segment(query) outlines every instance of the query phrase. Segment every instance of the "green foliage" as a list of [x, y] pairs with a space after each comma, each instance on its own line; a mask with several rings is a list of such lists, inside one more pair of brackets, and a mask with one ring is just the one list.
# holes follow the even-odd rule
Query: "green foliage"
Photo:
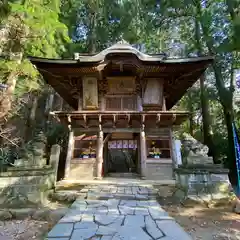
[[26, 40], [24, 47], [25, 53], [27, 55], [31, 55], [40, 57], [44, 57], [55, 58], [60, 57], [64, 53], [65, 49], [65, 45], [70, 42], [68, 35], [68, 29], [64, 24], [59, 21], [59, 9], [56, 7], [52, 7], [54, 6], [53, 1], [49, 1], [49, 3], [42, 4], [41, 2], [35, 1], [26, 1], [24, 5], [20, 3], [11, 3], [12, 12], [23, 17], [24, 24], [28, 27], [29, 35]]
[[61, 145], [64, 139], [65, 138], [67, 137], [67, 133], [68, 133], [65, 127], [61, 124], [52, 123], [48, 128], [46, 135], [47, 137], [47, 141], [50, 146], [57, 144]]

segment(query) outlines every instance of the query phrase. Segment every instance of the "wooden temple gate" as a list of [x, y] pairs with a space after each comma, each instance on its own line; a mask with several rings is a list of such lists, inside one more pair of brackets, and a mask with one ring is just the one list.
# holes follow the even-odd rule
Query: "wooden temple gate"
[[[54, 88], [72, 108], [72, 111], [62, 111], [52, 113], [55, 117], [69, 128], [69, 144], [65, 169], [65, 179], [83, 179], [100, 178], [104, 175], [107, 175], [109, 171], [130, 172], [134, 171], [144, 178], [151, 179], [171, 179], [173, 166], [176, 165], [173, 143], [172, 128], [179, 125], [188, 118], [188, 112], [174, 111], [170, 110], [201, 75], [212, 61], [212, 57], [206, 57], [187, 59], [168, 59], [163, 55], [148, 55], [140, 52], [127, 43], [121, 42], [95, 55], [78, 55], [78, 59], [72, 60], [53, 60], [30, 57], [31, 61], [43, 76], [46, 82]], [[116, 160], [111, 164], [111, 157]]]

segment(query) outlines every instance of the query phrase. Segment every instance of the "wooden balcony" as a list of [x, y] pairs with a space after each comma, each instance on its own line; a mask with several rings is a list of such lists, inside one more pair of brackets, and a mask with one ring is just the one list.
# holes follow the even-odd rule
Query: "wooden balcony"
[[61, 111], [57, 111], [51, 113], [56, 119], [65, 124], [74, 128], [82, 128], [86, 129], [91, 128], [98, 128], [100, 124], [102, 128], [139, 128], [143, 126], [143, 124], [146, 128], [167, 127], [165, 126], [179, 125], [189, 117], [189, 113], [182, 111], [117, 111], [75, 111], [69, 112]]

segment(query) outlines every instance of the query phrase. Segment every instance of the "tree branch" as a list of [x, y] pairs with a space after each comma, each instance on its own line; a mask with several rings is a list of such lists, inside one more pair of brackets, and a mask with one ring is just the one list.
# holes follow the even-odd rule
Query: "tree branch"
[[15, 141], [13, 141], [7, 137], [5, 136], [1, 133], [0, 132], [0, 137], [4, 138], [6, 140], [12, 144], [13, 145], [17, 147], [20, 147], [15, 143], [13, 142]]

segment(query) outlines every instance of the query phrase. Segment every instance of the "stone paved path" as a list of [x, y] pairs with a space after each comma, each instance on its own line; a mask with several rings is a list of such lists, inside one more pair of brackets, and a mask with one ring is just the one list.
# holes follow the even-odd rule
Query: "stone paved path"
[[151, 240], [155, 239], [168, 240], [191, 240], [191, 238], [161, 207], [156, 200], [156, 191], [150, 186], [133, 186], [129, 185], [125, 186], [117, 185], [102, 185], [100, 186], [90, 186], [80, 190], [83, 194], [73, 203], [68, 212], [48, 234], [48, 240]]

